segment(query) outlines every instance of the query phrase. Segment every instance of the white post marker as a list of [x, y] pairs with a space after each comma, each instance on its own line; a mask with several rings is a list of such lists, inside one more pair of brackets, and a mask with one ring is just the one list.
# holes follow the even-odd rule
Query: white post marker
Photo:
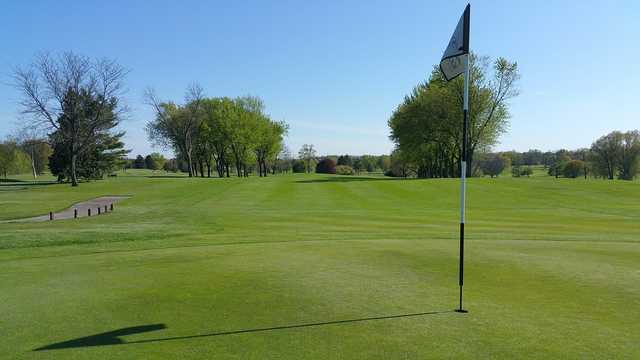
[[470, 4], [468, 4], [456, 27], [449, 43], [444, 53], [440, 63], [440, 68], [442, 73], [447, 81], [450, 81], [464, 73], [463, 116], [462, 142], [460, 160], [460, 175], [461, 180], [460, 199], [460, 244], [459, 267], [459, 286], [460, 292], [458, 312], [466, 313], [463, 307], [464, 261], [464, 236], [465, 214], [466, 188], [466, 181], [468, 130], [468, 113], [469, 107], [468, 100], [470, 65], [469, 35], [470, 31]]

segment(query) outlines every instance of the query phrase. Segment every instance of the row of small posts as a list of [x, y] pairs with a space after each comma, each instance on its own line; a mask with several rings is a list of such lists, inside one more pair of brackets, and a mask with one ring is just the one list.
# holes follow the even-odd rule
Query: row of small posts
[[[104, 212], [107, 214], [108, 210], [112, 212], [114, 210], [114, 206], [112, 202], [109, 207], [106, 204], [104, 207]], [[74, 210], [74, 219], [78, 219], [78, 210], [76, 207]], [[88, 207], [87, 212], [87, 216], [90, 217], [92, 216], [92, 209]], [[50, 211], [49, 216], [50, 221], [54, 220], [54, 213]], [[102, 208], [101, 207], [97, 207], [97, 214], [100, 215], [102, 210]]]

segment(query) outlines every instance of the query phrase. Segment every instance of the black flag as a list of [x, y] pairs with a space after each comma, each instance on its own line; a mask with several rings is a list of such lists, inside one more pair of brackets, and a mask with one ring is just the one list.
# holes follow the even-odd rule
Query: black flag
[[470, 13], [470, 5], [467, 6], [456, 27], [448, 45], [442, 57], [440, 64], [440, 68], [446, 80], [450, 81], [464, 72], [464, 55], [469, 54], [469, 35]]

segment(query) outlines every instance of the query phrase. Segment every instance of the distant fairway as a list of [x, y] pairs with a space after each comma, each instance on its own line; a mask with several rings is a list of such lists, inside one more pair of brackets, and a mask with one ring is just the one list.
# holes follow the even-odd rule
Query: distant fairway
[[[0, 185], [0, 220], [34, 216], [65, 208], [76, 202], [107, 195], [131, 195], [106, 216], [31, 224], [0, 224], [0, 359], [149, 359], [153, 358], [288, 359], [390, 359], [457, 358], [640, 358], [640, 182], [548, 178], [544, 176], [469, 180], [466, 261], [466, 315], [450, 312], [457, 305], [458, 207], [458, 179], [402, 180], [378, 177], [345, 177], [306, 175], [220, 179], [146, 177], [151, 173], [131, 171], [116, 178], [84, 184], [73, 190], [69, 185]], [[33, 351], [53, 344], [122, 329], [150, 325], [149, 329], [122, 330], [119, 345], [110, 334], [59, 345], [58, 349]]]

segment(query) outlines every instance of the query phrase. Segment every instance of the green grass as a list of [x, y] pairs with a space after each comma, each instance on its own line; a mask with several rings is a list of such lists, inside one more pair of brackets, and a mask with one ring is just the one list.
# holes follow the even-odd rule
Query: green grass
[[[465, 297], [469, 315], [450, 312], [457, 305], [458, 207], [458, 180], [400, 180], [377, 177], [340, 177], [300, 175], [242, 179], [202, 179], [147, 177], [148, 171], [130, 171], [105, 181], [86, 183], [75, 189], [67, 185], [0, 186], [0, 220], [44, 214], [99, 195], [133, 195], [116, 205], [115, 212], [106, 216], [33, 224], [0, 224], [0, 359], [137, 359], [142, 358], [303, 359], [538, 358], [639, 358], [640, 352], [640, 183], [632, 182], [534, 177], [469, 180]], [[44, 351], [32, 351], [42, 346], [124, 328], [163, 323], [165, 330], [122, 336], [127, 344], [77, 347]], [[370, 318], [430, 312], [439, 313], [374, 320]]]

